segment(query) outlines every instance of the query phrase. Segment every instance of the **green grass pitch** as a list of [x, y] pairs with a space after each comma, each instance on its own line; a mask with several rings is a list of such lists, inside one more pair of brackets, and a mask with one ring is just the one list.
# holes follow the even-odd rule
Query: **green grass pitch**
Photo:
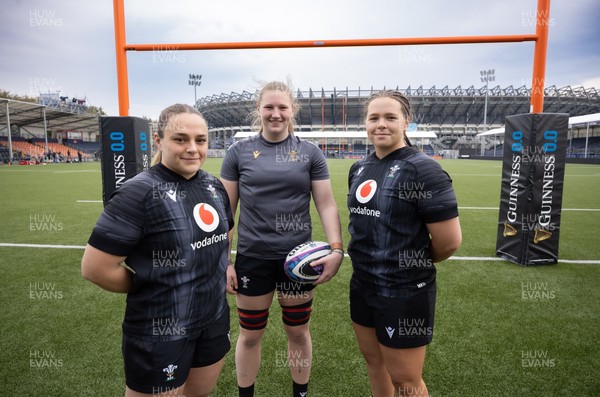
[[[494, 257], [497, 219], [500, 197], [500, 161], [444, 160], [440, 162], [453, 179], [459, 203], [464, 243], [453, 259], [438, 265], [438, 299], [434, 340], [428, 348], [424, 374], [431, 396], [600, 396], [600, 287], [600, 264], [562, 262], [554, 266], [524, 267], [503, 261], [485, 260]], [[0, 245], [0, 319], [1, 395], [15, 396], [122, 396], [125, 390], [120, 347], [124, 296], [107, 292], [83, 280], [79, 272], [82, 249], [103, 206], [93, 200], [101, 200], [101, 176], [99, 163], [37, 166], [0, 167], [0, 210], [2, 225], [0, 243], [67, 245], [72, 248], [43, 248]], [[348, 283], [352, 268], [347, 257], [337, 278], [317, 288], [312, 321], [314, 357], [309, 393], [313, 397], [370, 396], [365, 365], [352, 333], [348, 305]], [[561, 227], [560, 258], [564, 260], [600, 260], [600, 166], [567, 164]], [[287, 354], [278, 305], [274, 303], [263, 345], [262, 365], [256, 385], [256, 395], [277, 397], [291, 394], [291, 379], [283, 358]], [[347, 172], [353, 160], [329, 160], [331, 178], [342, 221], [344, 243], [348, 243]], [[213, 396], [236, 396], [237, 390], [232, 347]], [[221, 159], [209, 159], [203, 168], [218, 176]], [[232, 298], [232, 346], [239, 332]], [[314, 239], [323, 240], [324, 234], [314, 211]], [[597, 209], [589, 212], [573, 209]]]

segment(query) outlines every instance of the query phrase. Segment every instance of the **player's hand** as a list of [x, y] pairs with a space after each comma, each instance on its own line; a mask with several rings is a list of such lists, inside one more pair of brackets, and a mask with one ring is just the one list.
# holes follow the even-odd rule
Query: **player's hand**
[[237, 276], [235, 269], [233, 265], [228, 265], [226, 271], [226, 285], [227, 293], [234, 294], [234, 295], [238, 293], [237, 291], [238, 287]]
[[313, 267], [321, 265], [323, 266], [323, 271], [321, 275], [313, 284], [317, 285], [325, 283], [331, 280], [338, 272], [344, 258], [340, 253], [336, 252], [329, 253], [330, 254], [312, 262], [311, 265]]

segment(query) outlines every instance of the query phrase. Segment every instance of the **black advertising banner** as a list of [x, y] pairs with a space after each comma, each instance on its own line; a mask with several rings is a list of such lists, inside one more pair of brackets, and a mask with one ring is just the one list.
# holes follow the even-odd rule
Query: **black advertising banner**
[[101, 152], [102, 174], [103, 202], [105, 206], [112, 194], [116, 190], [127, 180], [149, 167], [151, 152], [151, 138], [149, 132], [149, 125], [147, 121], [141, 118], [133, 117], [101, 117]]
[[505, 121], [504, 154], [503, 158], [501, 191], [499, 215], [499, 226], [497, 240], [496, 254], [510, 261], [519, 263], [522, 256], [525, 235], [522, 232], [523, 228], [522, 224], [526, 213], [525, 209], [532, 186], [528, 178], [531, 163], [523, 160], [524, 148], [532, 147], [533, 136], [530, 132], [528, 124], [525, 115], [507, 116]]
[[558, 259], [560, 220], [564, 176], [568, 126], [568, 114], [541, 113], [506, 116], [503, 166], [499, 217], [496, 250], [497, 255], [512, 262], [524, 265], [556, 264]]

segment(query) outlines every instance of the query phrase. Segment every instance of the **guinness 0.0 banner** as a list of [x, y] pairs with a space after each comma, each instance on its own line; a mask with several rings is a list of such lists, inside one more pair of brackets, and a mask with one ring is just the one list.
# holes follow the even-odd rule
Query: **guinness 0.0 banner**
[[132, 117], [101, 117], [101, 150], [103, 201], [105, 206], [112, 194], [116, 190], [127, 180], [149, 167], [151, 152], [151, 139], [148, 122], [142, 118]]
[[542, 114], [523, 114], [506, 117], [500, 205], [496, 250], [496, 255], [515, 263], [529, 265], [556, 264], [558, 259], [559, 237], [568, 125], [568, 114], [540, 113]]

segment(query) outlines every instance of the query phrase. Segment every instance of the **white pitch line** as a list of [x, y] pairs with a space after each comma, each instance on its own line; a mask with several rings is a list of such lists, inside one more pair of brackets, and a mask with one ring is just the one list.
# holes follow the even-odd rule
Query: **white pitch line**
[[600, 264], [600, 260], [563, 260], [559, 259], [558, 262], [561, 263], [566, 263], [585, 264]]
[[[458, 207], [459, 210], [499, 210], [499, 208], [497, 207], [474, 207], [466, 206], [464, 207]], [[596, 209], [574, 208], [563, 208], [562, 211], [571, 211], [594, 212], [600, 212], [600, 209]], [[102, 203], [102, 200], [76, 200], [77, 203]]]
[[461, 210], [499, 210], [499, 208], [497, 207], [472, 207], [466, 206], [468, 207], [463, 207], [459, 206], [458, 209]]
[[451, 173], [451, 176], [488, 176], [497, 177], [501, 177], [501, 174], [489, 174], [471, 173]]
[[[38, 248], [66, 249], [85, 249], [85, 246], [69, 245], [57, 245], [35, 244], [6, 243], [5, 243], [0, 243], [0, 247], [15, 247]], [[447, 260], [480, 261], [505, 261], [504, 259], [496, 257], [472, 257], [456, 256], [452, 256]], [[567, 260], [559, 259], [558, 262], [561, 263], [586, 264], [600, 264], [600, 260]], [[232, 250], [233, 255], [237, 253], [236, 250]], [[348, 254], [345, 254], [345, 257], [348, 257]]]
[[0, 247], [14, 247], [37, 248], [42, 248], [65, 249], [85, 249], [85, 246], [69, 245], [59, 245], [37, 244], [29, 244], [9, 243], [0, 243]]
[[447, 259], [448, 260], [455, 260], [476, 261], [502, 261], [505, 259], [494, 257], [468, 257], [452, 256]]
[[92, 173], [90, 172], [96, 173], [101, 171], [98, 170], [65, 170], [61, 171], [54, 171], [53, 173], [59, 174], [68, 173]]
[[[452, 256], [447, 260], [453, 260], [476, 261], [505, 261], [504, 259], [496, 257], [470, 257]], [[558, 259], [558, 263], [564, 263], [585, 264], [600, 264], [600, 260], [578, 260]]]
[[[458, 207], [459, 210], [499, 210], [499, 208], [497, 207], [471, 207], [467, 206], [465, 207]], [[563, 208], [562, 211], [572, 211], [593, 212], [599, 212], [600, 210], [595, 208], [590, 209], [586, 208]]]

